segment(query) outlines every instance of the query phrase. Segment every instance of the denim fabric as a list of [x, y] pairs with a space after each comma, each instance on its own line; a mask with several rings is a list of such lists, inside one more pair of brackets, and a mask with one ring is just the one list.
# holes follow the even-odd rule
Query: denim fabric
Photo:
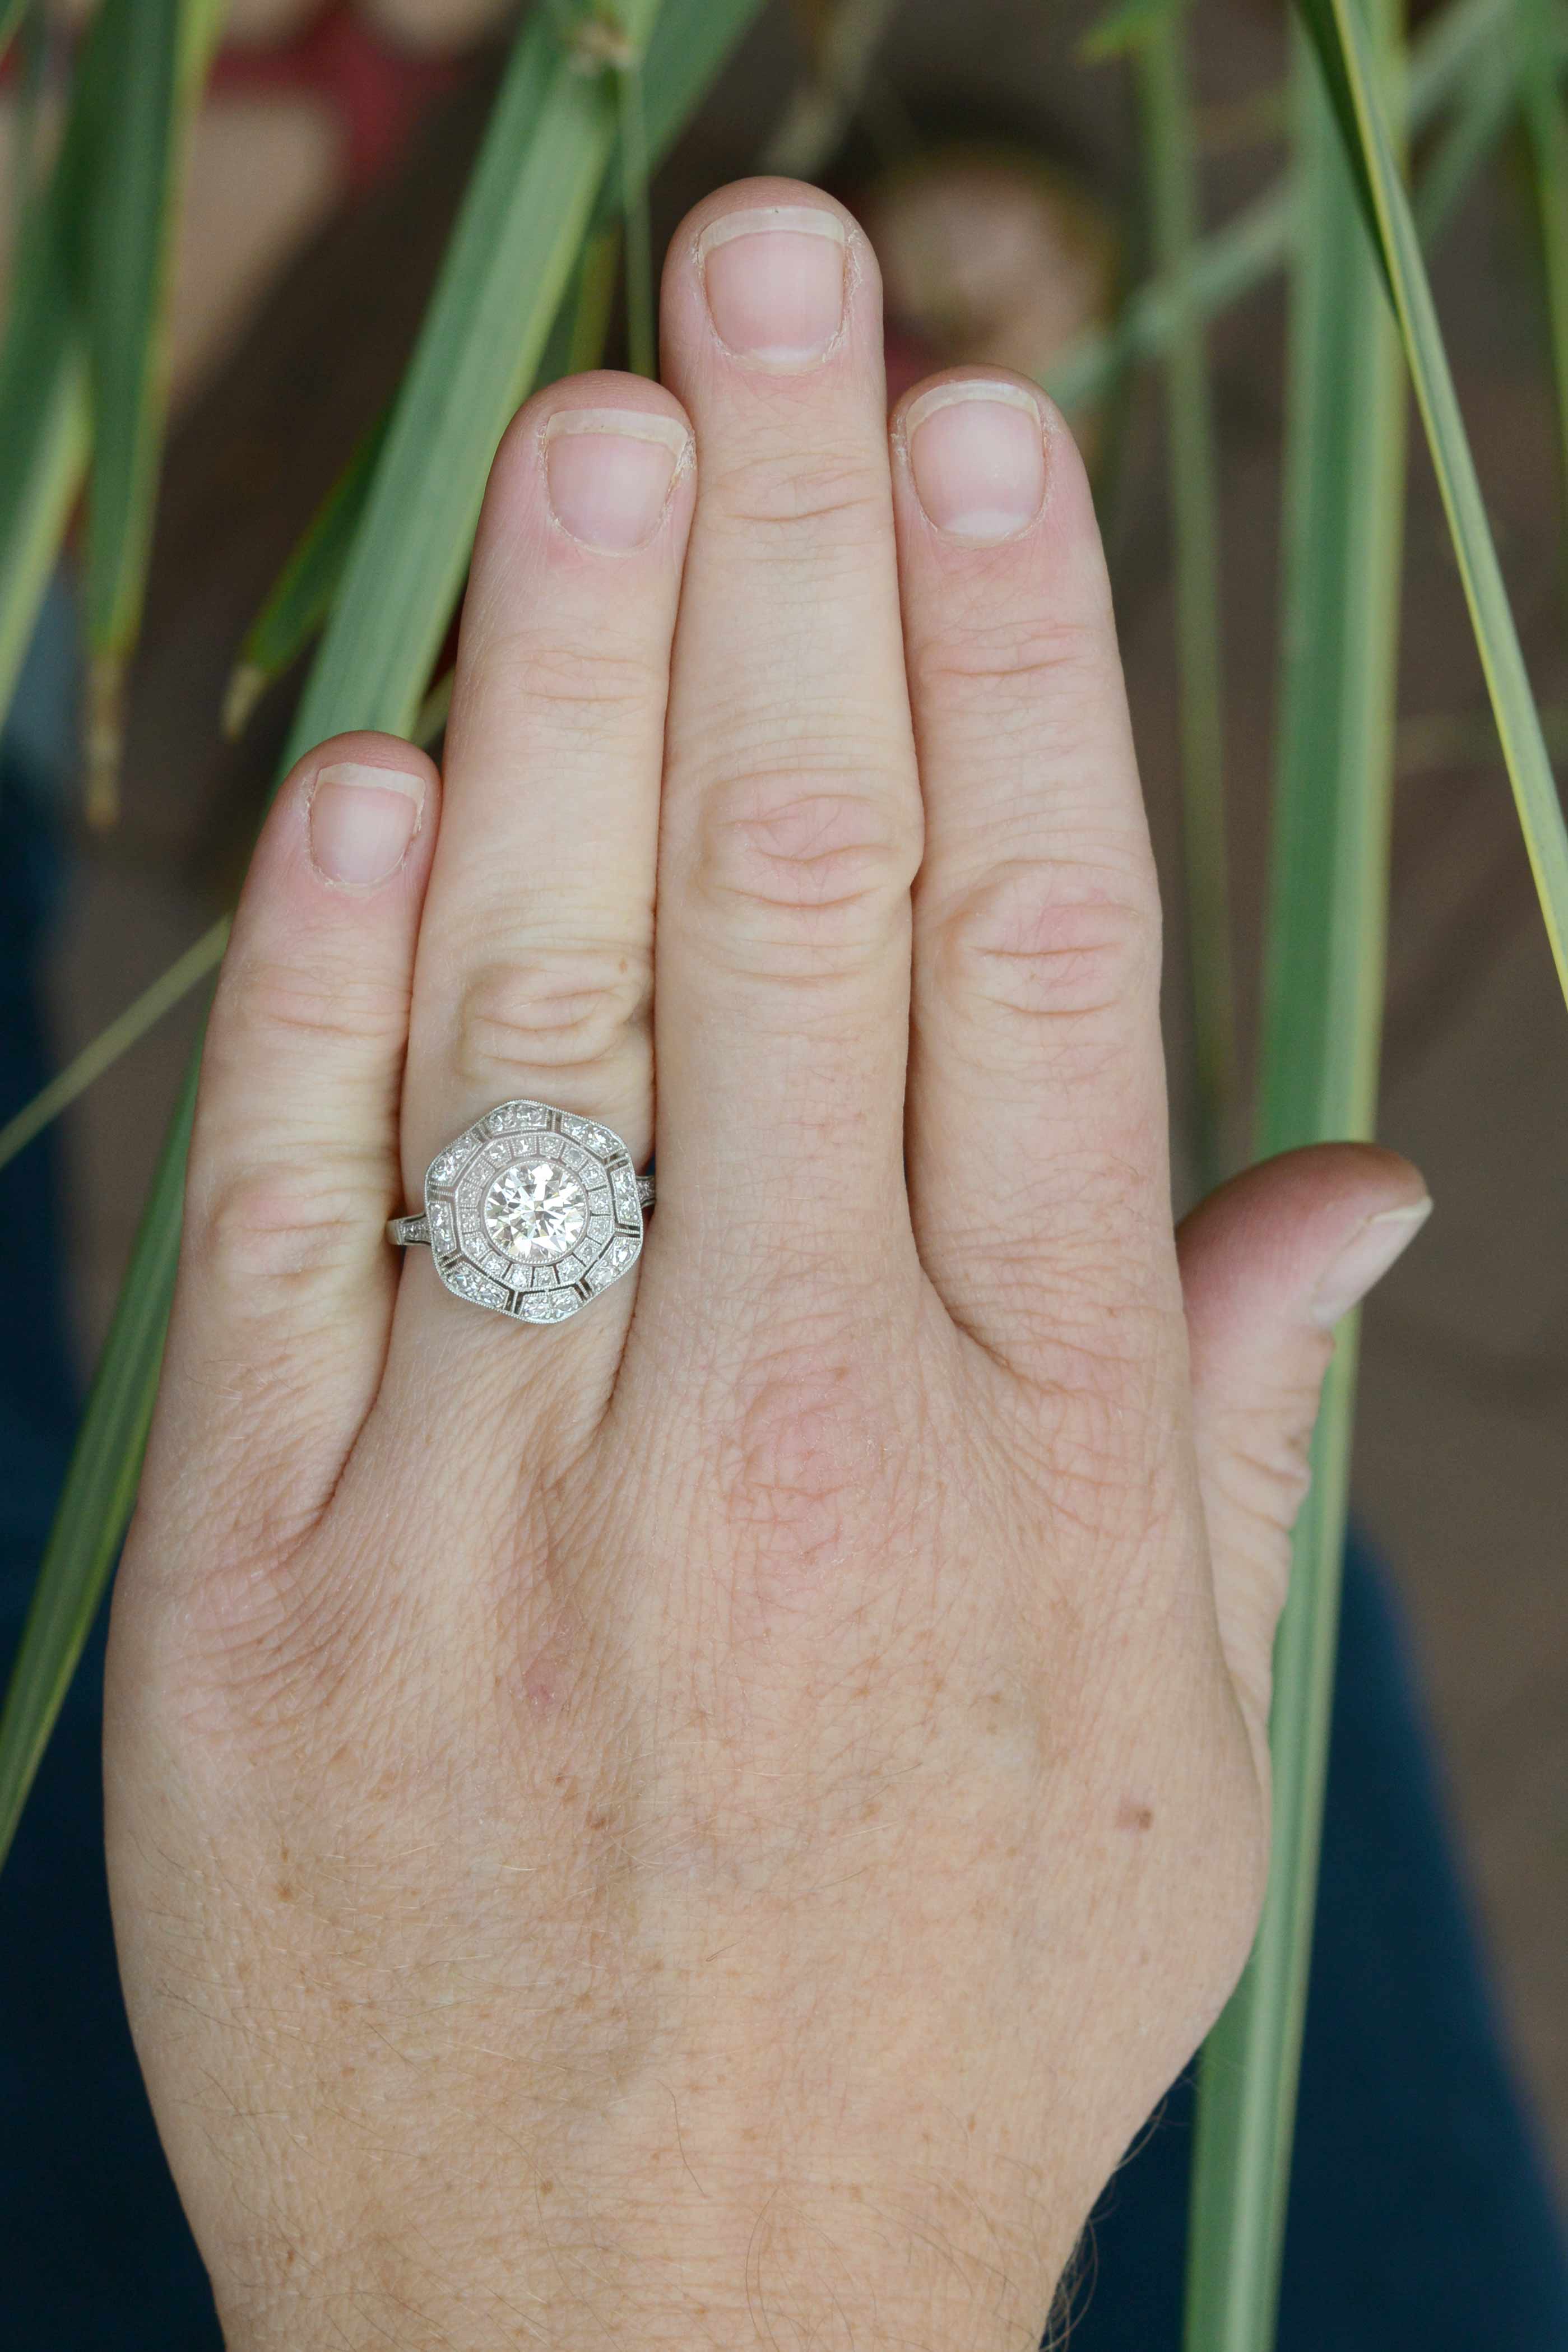
[[[1279, 2352], [1568, 2352], [1568, 2258], [1539, 2148], [1502, 2038], [1458, 1873], [1432, 1748], [1391, 1586], [1364, 1547], [1352, 1540], [1347, 1554], [1321, 1868], [1282, 2281]], [[1181, 2341], [1181, 2284], [1194, 2097], [1190, 2073], [1100, 2200], [1069, 2340], [1074, 2352], [1176, 2352]]]

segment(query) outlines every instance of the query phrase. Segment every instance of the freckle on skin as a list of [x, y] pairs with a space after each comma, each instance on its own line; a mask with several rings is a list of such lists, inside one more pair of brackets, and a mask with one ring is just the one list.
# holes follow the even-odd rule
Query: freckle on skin
[[1117, 1816], [1118, 1828], [1145, 1832], [1152, 1827], [1154, 1816], [1151, 1807], [1130, 1799], [1124, 1799], [1120, 1805]]

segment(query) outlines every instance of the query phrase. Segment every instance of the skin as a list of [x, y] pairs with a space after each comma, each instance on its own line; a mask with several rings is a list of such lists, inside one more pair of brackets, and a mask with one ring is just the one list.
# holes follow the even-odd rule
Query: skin
[[[1393, 1155], [1348, 1146], [1291, 1156], [1239, 1180], [1173, 1234], [1158, 1008], [1158, 903], [1090, 497], [1068, 433], [1018, 378], [1045, 463], [1035, 519], [984, 544], [936, 527], [916, 495], [904, 407], [886, 424], [877, 264], [850, 218], [813, 189], [752, 181], [709, 198], [673, 240], [663, 292], [664, 387], [603, 374], [556, 385], [522, 411], [497, 457], [479, 538], [445, 777], [393, 738], [342, 737], [300, 762], [264, 828], [212, 1017], [189, 1184], [184, 1251], [157, 1422], [114, 1610], [107, 1742], [110, 1872], [128, 2001], [154, 2106], [233, 2347], [1032, 2347], [1097, 2191], [1224, 2001], [1248, 1950], [1266, 1874], [1268, 1655], [1331, 1320], [1415, 1229], [1421, 1181]], [[528, 1328], [463, 1305], [381, 1237], [438, 1147], [498, 1099], [532, 1095], [608, 1119], [641, 1160], [654, 1144], [657, 1066], [659, 1202], [637, 1272], [563, 1328]], [[826, 213], [846, 238], [843, 328], [820, 359], [758, 362], [718, 337], [700, 235], [718, 217], [780, 203]], [[633, 552], [596, 551], [552, 514], [552, 418], [606, 408], [673, 422], [683, 450], [653, 535]], [[331, 880], [324, 769], [384, 769], [424, 797], [416, 837], [381, 885]], [[734, 238], [717, 266], [755, 326], [779, 295], [767, 237]]]

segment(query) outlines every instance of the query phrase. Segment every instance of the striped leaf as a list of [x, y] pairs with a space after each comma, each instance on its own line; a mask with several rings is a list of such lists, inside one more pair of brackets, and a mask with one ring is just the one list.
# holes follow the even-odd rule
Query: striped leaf
[[1514, 0], [1518, 81], [1531, 151], [1538, 207], [1558, 415], [1563, 488], [1568, 495], [1568, 130], [1557, 74], [1558, 13], [1543, 0]]
[[1138, 17], [1131, 37], [1142, 107], [1155, 266], [1172, 306], [1164, 369], [1169, 492], [1173, 526], [1187, 955], [1194, 1034], [1194, 1163], [1205, 1192], [1230, 1171], [1238, 1088], [1224, 776], [1224, 723], [1218, 480], [1206, 341], [1192, 280], [1200, 220], [1197, 146], [1186, 68], [1186, 8], [1167, 4]]
[[[1298, 199], [1293, 176], [1289, 174], [1223, 227], [1199, 243], [1192, 257], [1189, 298], [1202, 319], [1210, 319], [1265, 282], [1288, 259], [1297, 232]], [[1103, 398], [1130, 366], [1166, 352], [1183, 310], [1179, 291], [1157, 277], [1134, 290], [1111, 328], [1089, 331], [1063, 353], [1046, 380], [1046, 389], [1068, 412]], [[1416, 132], [1484, 67], [1506, 25], [1510, 0], [1449, 0], [1449, 5], [1429, 21], [1413, 45], [1407, 83], [1407, 126]], [[1557, 56], [1560, 71], [1564, 53], [1561, 28]]]
[[[1288, 424], [1281, 683], [1259, 1094], [1258, 1151], [1373, 1133], [1384, 977], [1405, 466], [1404, 373], [1397, 333], [1340, 139], [1315, 68], [1298, 40], [1296, 147], [1304, 218], [1293, 280]], [[1314, 1436], [1311, 1486], [1296, 1529], [1289, 1597], [1277, 1638], [1272, 1715], [1273, 1844], [1264, 1914], [1249, 1965], [1202, 2054], [1192, 2194], [1185, 2338], [1188, 2352], [1268, 2352], [1274, 2332], [1313, 1917], [1337, 1630], [1356, 1354], [1354, 1322], [1342, 1325]], [[1387, 59], [1393, 45], [1392, 7], [1386, 0], [1375, 53]]]
[[220, 0], [107, 0], [82, 42], [65, 132], [48, 184], [25, 224], [0, 357], [0, 711], [10, 698], [90, 455], [93, 480], [87, 593], [90, 635], [110, 667], [100, 673], [104, 709], [139, 617], [163, 415], [163, 322], [182, 142], [222, 23]]
[[88, 85], [79, 73], [59, 148], [47, 181], [25, 219], [15, 263], [0, 355], [0, 714], [8, 709], [82, 478], [89, 445], [89, 410], [85, 355], [79, 334], [71, 257], [87, 197], [91, 134]]
[[1568, 835], [1446, 354], [1365, 24], [1356, 0], [1299, 0], [1332, 92], [1342, 89], [1351, 110], [1335, 110], [1356, 184], [1370, 204], [1375, 247], [1390, 290], [1443, 504], [1560, 983], [1568, 994]]
[[384, 414], [365, 436], [329, 490], [286, 562], [246, 637], [225, 696], [222, 726], [231, 740], [241, 735], [255, 707], [270, 684], [286, 673], [324, 625], [361, 522], [385, 436], [387, 418]]

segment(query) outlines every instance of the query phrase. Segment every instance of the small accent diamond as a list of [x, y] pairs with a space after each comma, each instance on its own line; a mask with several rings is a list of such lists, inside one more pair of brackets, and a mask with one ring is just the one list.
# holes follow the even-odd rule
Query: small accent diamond
[[464, 1264], [459, 1264], [448, 1271], [447, 1278], [454, 1288], [477, 1303], [491, 1307], [503, 1307], [508, 1295], [500, 1286]]

